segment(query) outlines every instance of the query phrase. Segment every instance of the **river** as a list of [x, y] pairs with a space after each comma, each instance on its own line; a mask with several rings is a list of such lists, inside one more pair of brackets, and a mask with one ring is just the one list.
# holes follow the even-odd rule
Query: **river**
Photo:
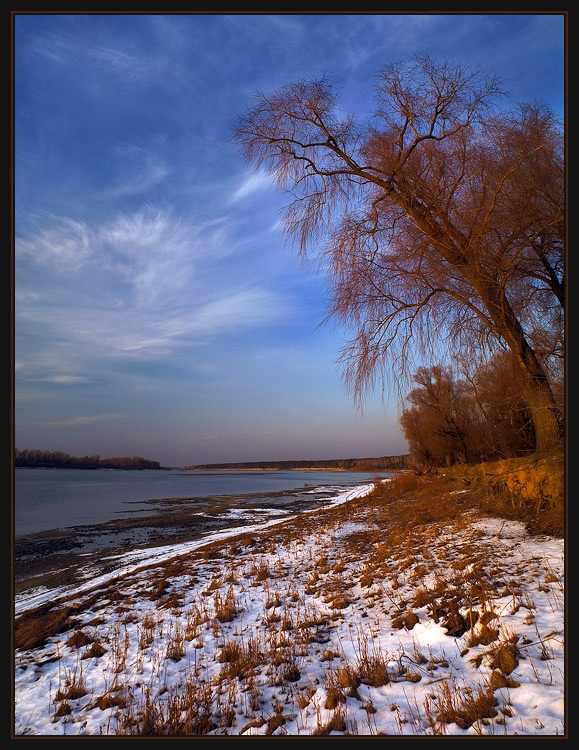
[[[346, 487], [367, 484], [376, 477], [376, 473], [313, 471], [228, 471], [204, 472], [177, 470], [143, 471], [19, 468], [14, 471], [14, 533], [16, 538], [51, 530], [96, 525], [125, 518], [149, 516], [157, 512], [150, 502], [174, 498], [227, 497], [234, 501], [235, 497], [251, 495], [257, 498], [261, 494], [266, 498], [273, 493], [293, 491], [297, 493], [319, 490], [329, 494], [335, 494]], [[390, 476], [389, 472], [381, 472], [380, 477]]]

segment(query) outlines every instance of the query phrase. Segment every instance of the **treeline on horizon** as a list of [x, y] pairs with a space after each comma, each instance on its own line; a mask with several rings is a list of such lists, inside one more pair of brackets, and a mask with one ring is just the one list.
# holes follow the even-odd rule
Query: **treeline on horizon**
[[143, 458], [139, 456], [125, 457], [115, 457], [103, 459], [97, 454], [89, 456], [79, 457], [71, 456], [65, 452], [40, 450], [16, 449], [14, 463], [15, 468], [51, 468], [118, 469], [134, 470], [153, 469], [163, 469], [159, 462]]
[[187, 470], [205, 471], [210, 470], [282, 470], [327, 469], [366, 472], [401, 469], [409, 467], [409, 458], [406, 454], [398, 456], [389, 456], [377, 458], [356, 458], [325, 460], [298, 460], [276, 461], [247, 462], [206, 464], [183, 467]]

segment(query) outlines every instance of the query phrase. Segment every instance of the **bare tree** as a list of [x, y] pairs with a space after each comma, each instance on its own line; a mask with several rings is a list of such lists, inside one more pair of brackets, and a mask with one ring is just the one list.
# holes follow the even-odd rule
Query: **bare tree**
[[456, 463], [474, 463], [524, 455], [533, 450], [534, 432], [526, 404], [522, 398], [517, 369], [509, 352], [503, 351], [493, 356], [489, 361], [475, 367], [459, 362], [462, 377], [456, 377], [456, 369], [439, 365], [418, 368], [412, 377], [416, 387], [406, 395], [408, 405], [401, 413], [400, 422], [411, 452], [422, 465], [448, 465]]
[[534, 442], [533, 427], [526, 404], [522, 398], [518, 372], [508, 352], [500, 352], [483, 365], [477, 369], [472, 379], [468, 381], [468, 388], [480, 411], [479, 432], [477, 436], [482, 460], [490, 460], [527, 454], [532, 450]]
[[474, 400], [468, 391], [465, 381], [455, 379], [450, 368], [435, 365], [430, 367], [419, 367], [412, 378], [417, 385], [407, 396], [410, 408], [402, 412], [400, 421], [412, 453], [417, 454], [424, 464], [450, 465], [457, 463], [468, 463], [480, 460], [480, 455], [474, 450], [475, 442], [473, 433], [479, 428], [479, 421]]
[[330, 314], [355, 332], [341, 356], [345, 377], [358, 398], [375, 383], [385, 364], [395, 362], [408, 375], [414, 354], [444, 344], [492, 349], [498, 344], [509, 348], [520, 375], [522, 392], [532, 417], [538, 450], [559, 445], [560, 431], [545, 362], [562, 352], [563, 255], [563, 179], [561, 138], [551, 113], [537, 105], [521, 107], [515, 113], [492, 110], [500, 94], [497, 79], [424, 57], [386, 67], [377, 79], [375, 116], [370, 124], [360, 128], [354, 119], [338, 117], [336, 92], [328, 79], [292, 83], [269, 96], [260, 94], [234, 134], [250, 164], [266, 165], [291, 198], [285, 213], [286, 230], [305, 256], [312, 246], [327, 272], [332, 291]]

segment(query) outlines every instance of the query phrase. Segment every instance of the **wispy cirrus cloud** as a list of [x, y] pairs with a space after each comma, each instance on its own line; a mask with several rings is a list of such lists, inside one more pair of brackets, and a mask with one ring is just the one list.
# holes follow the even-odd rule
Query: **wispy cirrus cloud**
[[[170, 212], [147, 209], [130, 214], [122, 214], [99, 226], [68, 219], [53, 220], [50, 226], [18, 242], [16, 251], [18, 283], [16, 313], [19, 359], [24, 373], [34, 371], [35, 379], [43, 377], [53, 383], [78, 383], [88, 376], [83, 367], [90, 362], [125, 358], [145, 361], [166, 357], [175, 351], [208, 343], [220, 336], [269, 327], [289, 318], [293, 307], [288, 295], [258, 274], [255, 267], [242, 262], [243, 253], [224, 220], [192, 225], [177, 219]], [[235, 254], [236, 247], [239, 255], [224, 267], [223, 258]], [[58, 361], [68, 364], [67, 370], [58, 369]], [[51, 355], [57, 348], [58, 356]]]
[[62, 385], [67, 385], [83, 384], [91, 381], [91, 378], [83, 376], [62, 374], [60, 375], [55, 375], [49, 376], [45, 378], [45, 382]]
[[66, 217], [45, 216], [43, 227], [16, 239], [16, 263], [22, 265], [50, 267], [60, 272], [67, 270], [73, 273], [93, 264], [136, 280], [142, 268], [172, 264], [167, 270], [187, 272], [187, 266], [200, 260], [218, 259], [235, 252], [238, 243], [227, 229], [228, 217], [190, 224], [169, 211], [146, 207], [130, 213], [119, 212], [107, 221], [91, 223]]
[[53, 420], [42, 423], [44, 427], [52, 427], [56, 428], [69, 427], [75, 427], [121, 419], [123, 415], [119, 413], [107, 413], [105, 414], [83, 416], [78, 416], [64, 420]]
[[262, 190], [270, 189], [274, 183], [272, 176], [264, 170], [250, 173], [248, 176], [244, 177], [242, 184], [234, 191], [232, 198], [233, 203], [246, 198]]
[[152, 151], [132, 144], [114, 144], [111, 148], [111, 161], [116, 164], [116, 174], [112, 179], [112, 184], [108, 187], [96, 192], [95, 199], [102, 201], [108, 201], [147, 193], [162, 183], [170, 175], [171, 171], [167, 164]]
[[[39, 266], [51, 266], [55, 268], [67, 268], [70, 272], [77, 270], [91, 260], [95, 238], [94, 231], [84, 222], [63, 217], [48, 217], [48, 225], [37, 231], [31, 236], [24, 238], [16, 238], [16, 261], [17, 267], [29, 263]], [[25, 293], [26, 289], [20, 289], [20, 293]]]
[[[156, 55], [133, 54], [112, 44], [100, 44], [95, 40], [99, 38], [97, 34], [92, 35], [94, 41], [89, 41], [85, 35], [81, 40], [77, 34], [66, 33], [61, 23], [51, 32], [45, 29], [42, 35], [28, 34], [28, 44], [30, 49], [50, 62], [63, 65], [68, 68], [81, 65], [85, 74], [90, 71], [97, 73], [107, 72], [119, 76], [126, 81], [140, 82], [150, 84], [152, 77], [162, 72], [166, 67]], [[86, 24], [91, 24], [88, 18]]]

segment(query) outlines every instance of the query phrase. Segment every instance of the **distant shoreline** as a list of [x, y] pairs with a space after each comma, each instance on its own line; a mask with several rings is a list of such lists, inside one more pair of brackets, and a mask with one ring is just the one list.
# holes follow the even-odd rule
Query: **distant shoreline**
[[211, 463], [185, 466], [163, 466], [158, 462], [138, 456], [102, 459], [97, 454], [80, 458], [61, 452], [34, 450], [15, 450], [13, 468], [41, 468], [111, 470], [133, 470], [144, 471], [149, 470], [168, 471], [172, 470], [193, 471], [345, 471], [364, 473], [382, 471], [392, 471], [411, 468], [412, 459], [408, 454], [391, 456], [311, 460], [313, 459]]
[[318, 472], [322, 471], [335, 472], [345, 472], [349, 470], [343, 468], [317, 467], [294, 467], [290, 468], [274, 467], [255, 467], [251, 468], [247, 467], [225, 468], [208, 467], [184, 467], [183, 470], [192, 472], [196, 471], [201, 472], [213, 471], [226, 472], [231, 472], [235, 473], [240, 471], [255, 472], [261, 472], [265, 471], [269, 472], [288, 471], [313, 471]]
[[318, 460], [290, 460], [223, 463], [193, 465], [184, 467], [184, 471], [345, 471], [366, 473], [380, 471], [392, 471], [410, 468], [411, 459], [409, 455], [399, 455], [374, 458], [357, 458]]
[[181, 470], [191, 472], [210, 472], [234, 473], [243, 472], [284, 472], [288, 471], [303, 472], [318, 472], [341, 473], [361, 473], [384, 472], [402, 472], [410, 470], [406, 467], [366, 469], [356, 468], [349, 469], [341, 468], [302, 467], [296, 468], [238, 468], [232, 469], [210, 468], [192, 468], [186, 467]]

